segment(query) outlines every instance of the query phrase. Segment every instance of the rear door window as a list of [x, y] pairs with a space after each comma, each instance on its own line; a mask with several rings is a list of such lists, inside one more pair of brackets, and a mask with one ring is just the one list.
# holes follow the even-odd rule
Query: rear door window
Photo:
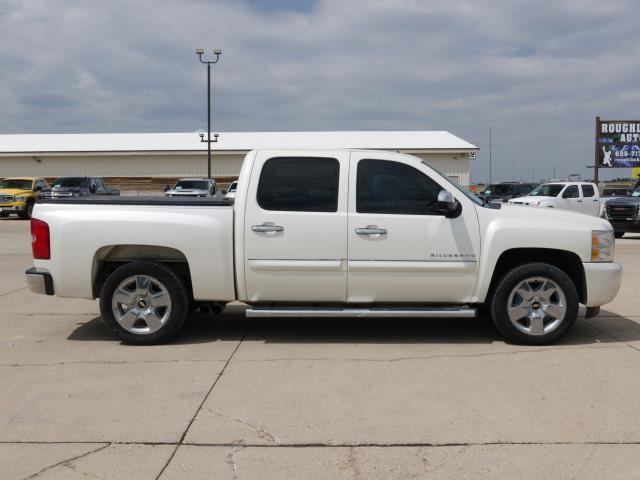
[[338, 207], [338, 198], [340, 165], [337, 159], [320, 157], [276, 157], [266, 161], [262, 169], [258, 186], [257, 197], [258, 204], [265, 210], [283, 211], [336, 212]]
[[595, 196], [595, 191], [593, 186], [591, 185], [583, 185], [582, 184], [581, 189], [582, 187], [583, 197], [591, 197]]

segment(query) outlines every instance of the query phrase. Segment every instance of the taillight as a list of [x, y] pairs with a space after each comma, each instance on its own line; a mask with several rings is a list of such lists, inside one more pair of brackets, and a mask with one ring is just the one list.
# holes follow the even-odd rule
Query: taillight
[[50, 236], [48, 224], [41, 220], [33, 218], [31, 220], [32, 250], [34, 259], [39, 259], [46, 260], [50, 259]]

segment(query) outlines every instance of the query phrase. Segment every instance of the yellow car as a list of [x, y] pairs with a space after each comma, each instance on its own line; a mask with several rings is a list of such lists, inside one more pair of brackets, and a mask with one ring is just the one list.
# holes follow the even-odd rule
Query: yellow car
[[31, 177], [17, 177], [0, 180], [0, 216], [5, 217], [11, 214], [16, 214], [20, 217], [26, 219], [31, 218], [33, 207], [38, 197], [42, 191], [50, 188], [44, 179]]

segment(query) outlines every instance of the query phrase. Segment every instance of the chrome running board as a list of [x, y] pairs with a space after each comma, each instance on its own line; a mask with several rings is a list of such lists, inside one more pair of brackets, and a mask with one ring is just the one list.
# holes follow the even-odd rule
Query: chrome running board
[[246, 310], [246, 316], [256, 318], [283, 318], [306, 317], [347, 317], [358, 318], [362, 317], [375, 318], [409, 317], [422, 318], [472, 318], [476, 317], [476, 308], [466, 308], [457, 307], [427, 308], [359, 308], [339, 307], [335, 308], [327, 307], [310, 308], [306, 307], [248, 307]]

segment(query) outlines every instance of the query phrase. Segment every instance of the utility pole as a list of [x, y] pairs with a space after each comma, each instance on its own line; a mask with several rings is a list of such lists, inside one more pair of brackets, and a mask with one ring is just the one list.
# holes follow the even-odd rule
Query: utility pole
[[601, 121], [599, 116], [596, 116], [595, 136], [595, 141], [594, 164], [594, 182], [597, 186], [599, 179], [599, 162], [600, 158], [599, 151], [599, 142], [598, 142], [600, 126]]
[[489, 185], [493, 184], [492, 183], [492, 128], [493, 127], [489, 126]]
[[214, 49], [213, 52], [215, 56], [215, 60], [209, 61], [205, 61], [201, 58], [204, 53], [204, 49], [196, 49], [196, 53], [198, 56], [200, 62], [207, 65], [207, 115], [208, 119], [207, 140], [204, 140], [204, 134], [200, 134], [201, 142], [207, 142], [207, 178], [211, 178], [211, 143], [216, 143], [219, 135], [214, 133], [214, 139], [211, 141], [211, 65], [216, 63], [219, 61], [219, 57], [222, 53], [221, 49]]

